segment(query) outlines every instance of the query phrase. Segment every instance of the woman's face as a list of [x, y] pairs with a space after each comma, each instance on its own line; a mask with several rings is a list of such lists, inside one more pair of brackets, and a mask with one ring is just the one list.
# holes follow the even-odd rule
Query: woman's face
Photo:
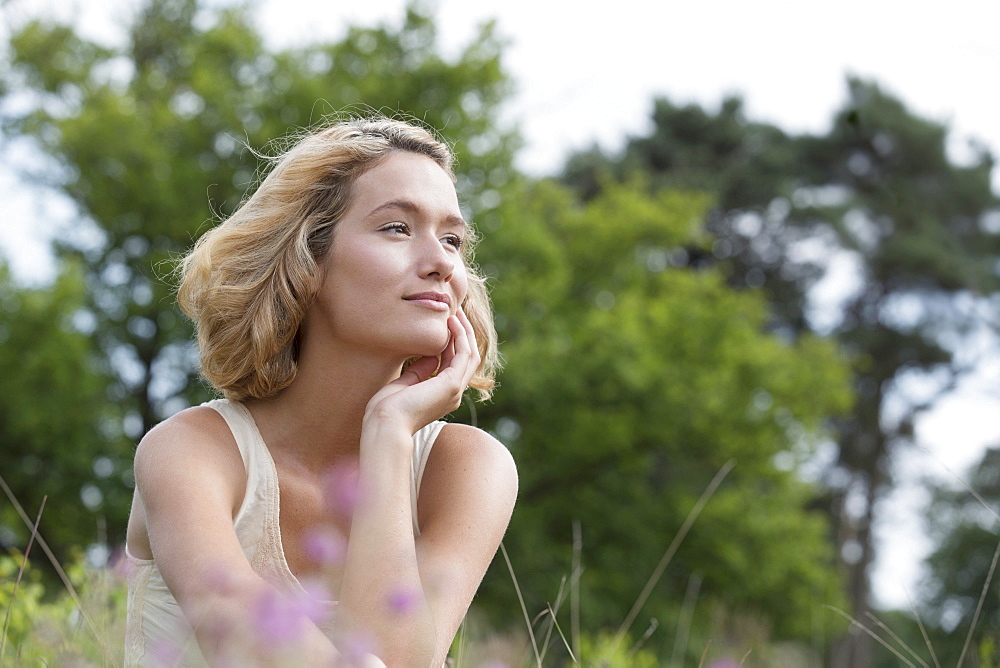
[[339, 342], [373, 351], [381, 350], [407, 357], [415, 355], [430, 356], [439, 354], [450, 340], [446, 320], [459, 309], [467, 294], [468, 278], [461, 250], [467, 231], [450, 176], [436, 163], [426, 156], [398, 151], [360, 176], [355, 182], [352, 203], [336, 227], [326, 261], [323, 282], [307, 320], [307, 337], [324, 332]]

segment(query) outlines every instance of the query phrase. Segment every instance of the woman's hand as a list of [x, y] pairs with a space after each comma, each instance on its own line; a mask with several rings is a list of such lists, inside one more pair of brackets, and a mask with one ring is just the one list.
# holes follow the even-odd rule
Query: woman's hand
[[427, 424], [459, 408], [463, 395], [480, 364], [480, 357], [474, 331], [464, 311], [460, 310], [446, 321], [450, 334], [449, 342], [439, 357], [423, 357], [413, 362], [400, 377], [387, 385], [374, 395], [367, 405], [362, 428], [373, 420], [391, 422], [405, 426], [411, 435]]
[[[362, 497], [352, 516], [346, 561], [338, 599], [337, 626], [348, 634], [360, 629], [373, 636], [386, 665], [428, 665], [432, 657], [446, 649], [452, 638], [438, 639], [443, 629], [454, 634], [454, 629], [438, 623], [432, 611], [424, 575], [420, 571], [414, 528], [414, 509], [411, 503], [413, 435], [422, 427], [456, 409], [480, 362], [473, 328], [462, 310], [448, 318], [449, 343], [438, 357], [418, 358], [397, 378], [378, 391], [368, 402], [363, 420], [360, 446], [358, 486]], [[393, 612], [391, 600], [402, 591], [413, 598], [405, 616]]]

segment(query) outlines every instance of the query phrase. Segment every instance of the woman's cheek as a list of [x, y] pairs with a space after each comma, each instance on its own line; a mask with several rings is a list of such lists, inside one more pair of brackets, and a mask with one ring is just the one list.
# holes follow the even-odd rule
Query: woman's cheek
[[469, 280], [467, 270], [463, 267], [460, 274], [457, 272], [453, 279], [457, 281], [456, 286], [456, 298], [455, 312], [464, 307], [469, 294], [468, 285]]

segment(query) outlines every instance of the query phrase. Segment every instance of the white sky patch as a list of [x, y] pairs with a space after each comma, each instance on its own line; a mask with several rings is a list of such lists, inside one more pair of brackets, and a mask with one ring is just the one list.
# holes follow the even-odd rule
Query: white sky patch
[[877, 530], [879, 558], [873, 573], [873, 592], [877, 604], [886, 607], [909, 609], [911, 598], [918, 596], [918, 581], [924, 574], [921, 563], [933, 547], [925, 533], [924, 517], [929, 494], [922, 480], [929, 479], [957, 487], [962, 486], [955, 476], [968, 481], [970, 467], [978, 463], [986, 448], [1000, 446], [1000, 356], [995, 356], [983, 365], [983, 369], [938, 403], [934, 409], [916, 422], [917, 441], [923, 446], [902, 452], [894, 465], [900, 484], [881, 504]]
[[75, 208], [68, 198], [48, 188], [32, 186], [23, 173], [16, 172], [11, 165], [38, 170], [41, 164], [24, 142], [7, 140], [0, 149], [0, 199], [3, 204], [3, 212], [0, 216], [0, 253], [17, 279], [30, 284], [40, 284], [50, 282], [55, 276], [55, 263], [51, 249], [52, 240], [61, 226], [66, 225], [73, 219]]
[[842, 323], [845, 304], [862, 288], [862, 266], [858, 255], [853, 252], [836, 248], [828, 243], [821, 243], [822, 249], [818, 249], [827, 255], [826, 271], [809, 292], [806, 307], [806, 316], [817, 333], [829, 333]]

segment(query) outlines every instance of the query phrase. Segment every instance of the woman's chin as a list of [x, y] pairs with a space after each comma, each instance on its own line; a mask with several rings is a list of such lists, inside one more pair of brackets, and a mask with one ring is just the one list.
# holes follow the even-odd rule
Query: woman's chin
[[420, 337], [420, 340], [413, 343], [418, 344], [413, 347], [413, 356], [426, 357], [436, 357], [442, 354], [448, 346], [450, 339], [447, 329], [441, 336], [434, 336]]

